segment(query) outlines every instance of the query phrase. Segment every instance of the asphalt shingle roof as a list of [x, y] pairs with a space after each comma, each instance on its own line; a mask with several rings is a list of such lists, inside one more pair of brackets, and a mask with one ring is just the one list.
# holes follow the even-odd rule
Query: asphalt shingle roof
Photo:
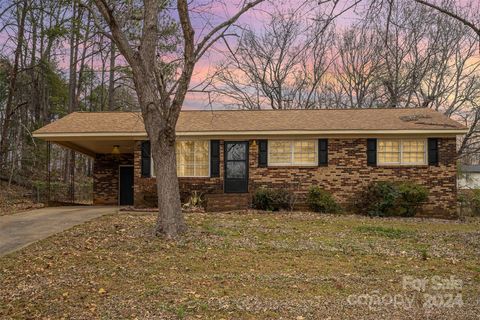
[[[466, 127], [440, 113], [430, 109], [411, 108], [407, 109], [386, 108], [384, 109], [331, 109], [309, 110], [260, 110], [252, 111], [240, 110], [182, 111], [179, 118], [176, 129], [178, 133], [187, 132], [233, 132], [264, 131], [316, 131], [381, 130], [438, 130], [447, 131], [464, 130]], [[74, 112], [37, 130], [34, 134], [65, 133], [145, 133], [142, 115], [137, 112]]]

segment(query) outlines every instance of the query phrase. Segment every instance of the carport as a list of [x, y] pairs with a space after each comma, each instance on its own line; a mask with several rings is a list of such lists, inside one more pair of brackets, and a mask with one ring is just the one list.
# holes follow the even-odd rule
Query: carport
[[[98, 113], [74, 112], [34, 132], [33, 137], [46, 141], [47, 155], [46, 167], [47, 203], [51, 202], [51, 155], [52, 143], [72, 151], [72, 158], [75, 159], [75, 153], [80, 153], [92, 158], [94, 175], [93, 179], [94, 205], [116, 205], [121, 204], [128, 205], [133, 204], [133, 156], [136, 141], [146, 139], [146, 134], [140, 114], [128, 112], [127, 122], [123, 112], [106, 112], [99, 118]], [[70, 173], [70, 199], [73, 204], [75, 197], [75, 173], [73, 169]], [[105, 190], [109, 190], [112, 195], [111, 189], [116, 189], [117, 199], [113, 199], [111, 195], [102, 197], [102, 193], [106, 194]]]

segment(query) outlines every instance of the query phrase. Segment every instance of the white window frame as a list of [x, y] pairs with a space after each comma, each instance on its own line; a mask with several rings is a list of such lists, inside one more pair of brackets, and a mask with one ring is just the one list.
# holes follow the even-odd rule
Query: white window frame
[[[267, 166], [270, 167], [300, 167], [298, 166], [307, 167], [314, 167], [318, 166], [318, 139], [269, 139], [268, 142], [267, 152], [268, 150], [267, 159]], [[294, 141], [313, 141], [315, 150], [315, 160], [313, 164], [309, 163], [293, 163], [294, 155]], [[290, 141], [290, 156], [291, 162], [287, 163], [271, 163], [271, 153], [270, 142], [273, 141]]]
[[[179, 141], [207, 141], [208, 147], [208, 175], [202, 176], [194, 176], [196, 175], [190, 176], [179, 176], [177, 172], [177, 177], [180, 178], [206, 178], [211, 176], [211, 145], [210, 140], [189, 139], [184, 139], [186, 140], [176, 140]], [[156, 174], [154, 170], [154, 161], [152, 153], [151, 154], [151, 177], [156, 177]], [[175, 153], [176, 151], [176, 144], [175, 146]]]
[[[392, 138], [394, 139], [388, 138], [378, 138], [377, 141], [377, 149], [376, 153], [377, 159], [377, 165], [380, 166], [424, 166], [428, 165], [428, 140], [425, 138]], [[409, 140], [420, 140], [424, 141], [424, 162], [415, 162], [403, 163], [403, 142]], [[399, 151], [400, 157], [399, 162], [387, 162], [379, 163], [379, 155], [380, 153], [378, 145], [380, 140], [389, 141], [398, 141], [400, 150]]]

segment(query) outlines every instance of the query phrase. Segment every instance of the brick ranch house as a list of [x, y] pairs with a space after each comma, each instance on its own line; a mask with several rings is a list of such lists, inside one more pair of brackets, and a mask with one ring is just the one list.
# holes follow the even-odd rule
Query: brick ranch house
[[[339, 202], [345, 204], [371, 182], [388, 180], [416, 182], [428, 188], [429, 198], [423, 209], [423, 213], [436, 216], [454, 216], [456, 212], [457, 183], [456, 146], [457, 136], [466, 133], [466, 127], [433, 110], [432, 109], [357, 109], [225, 111], [182, 111], [177, 124], [177, 165], [182, 201], [186, 200], [195, 190], [204, 195], [207, 211], [226, 210], [248, 207], [253, 191], [260, 187], [285, 188], [298, 194], [301, 200], [310, 185], [318, 185], [331, 192]], [[156, 207], [156, 187], [150, 149], [141, 114], [133, 112], [75, 112], [34, 132], [34, 136], [94, 157], [94, 205], [133, 205], [137, 207]]]

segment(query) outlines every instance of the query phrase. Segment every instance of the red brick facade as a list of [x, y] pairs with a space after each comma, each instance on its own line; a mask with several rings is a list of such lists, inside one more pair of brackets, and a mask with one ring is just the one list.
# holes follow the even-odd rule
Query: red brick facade
[[[259, 168], [258, 163], [258, 147], [250, 146], [249, 155], [249, 194], [261, 186], [276, 188], [285, 188], [291, 190], [298, 195], [298, 202], [300, 206], [309, 186], [316, 184], [331, 192], [341, 204], [348, 204], [356, 194], [372, 181], [392, 180], [397, 181], [410, 181], [418, 183], [428, 188], [429, 192], [429, 198], [423, 209], [424, 213], [435, 216], [451, 216], [456, 214], [456, 138], [439, 138], [439, 166], [411, 166], [373, 167], [367, 166], [366, 146], [367, 138], [329, 138], [328, 167], [275, 167]], [[141, 158], [140, 143], [138, 141], [133, 158], [135, 169], [135, 180], [134, 187], [135, 207], [149, 207], [156, 206], [156, 187], [154, 178], [141, 178]], [[223, 140], [220, 144], [220, 178], [179, 178], [182, 200], [186, 200], [194, 190], [206, 195], [223, 193]], [[112, 201], [117, 197], [112, 191], [118, 190], [118, 173], [113, 169], [107, 172], [103, 158], [100, 157], [99, 169], [94, 173], [102, 175], [96, 178], [96, 192], [101, 188], [101, 203]], [[107, 195], [108, 189], [113, 193]], [[109, 182], [113, 185], [107, 188]], [[128, 162], [131, 159], [123, 159]]]
[[118, 205], [119, 181], [119, 165], [133, 165], [133, 155], [131, 154], [109, 155], [97, 154], [95, 158], [93, 172], [93, 183], [94, 205]]

